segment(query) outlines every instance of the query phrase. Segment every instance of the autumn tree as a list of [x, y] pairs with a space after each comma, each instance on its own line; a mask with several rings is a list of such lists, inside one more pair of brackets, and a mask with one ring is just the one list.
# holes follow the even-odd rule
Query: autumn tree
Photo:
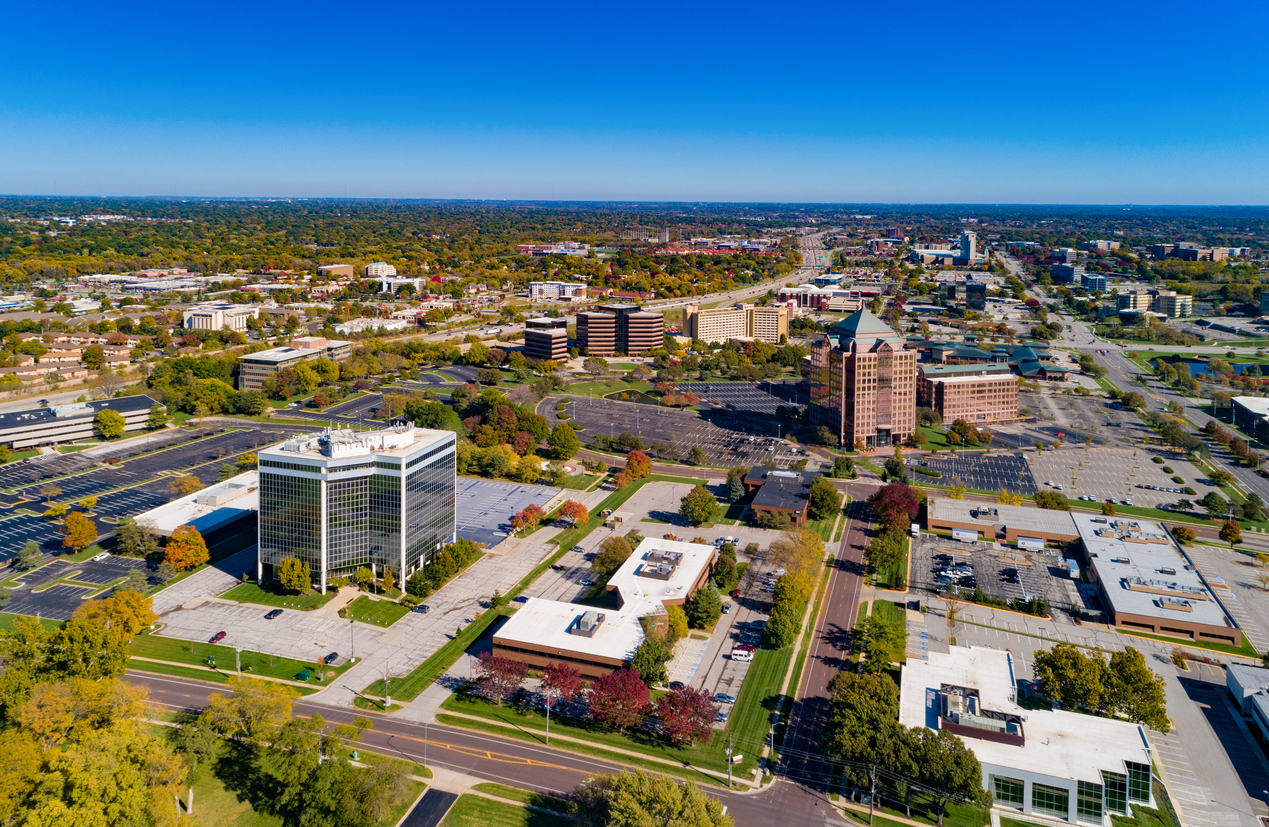
[[258, 749], [275, 738], [285, 723], [291, 719], [293, 702], [298, 695], [291, 687], [274, 682], [241, 677], [231, 677], [228, 682], [229, 694], [214, 693], [208, 697], [208, 705], [199, 718], [199, 725], [206, 726], [222, 737], [237, 737], [254, 749]]
[[650, 693], [637, 670], [624, 668], [601, 677], [593, 683], [589, 696], [589, 713], [598, 721], [612, 728], [627, 729], [638, 725], [644, 718], [649, 706]]
[[579, 696], [585, 688], [585, 683], [579, 670], [565, 663], [551, 662], [543, 672], [542, 685], [553, 697], [568, 702]]
[[311, 574], [309, 566], [299, 558], [293, 557], [283, 557], [278, 563], [275, 569], [275, 575], [281, 587], [292, 594], [300, 594], [308, 591], [311, 586]]
[[62, 546], [79, 552], [95, 543], [98, 535], [97, 527], [91, 519], [78, 512], [72, 512], [66, 516], [63, 528], [64, 535]]
[[495, 699], [499, 705], [521, 687], [528, 676], [528, 667], [523, 662], [495, 654], [490, 650], [478, 656], [478, 675], [475, 682], [483, 688], [486, 695]]
[[177, 478], [171, 479], [168, 484], [173, 499], [189, 495], [203, 488], [203, 484], [199, 478], [192, 474], [187, 474]]
[[628, 473], [629, 477], [633, 481], [649, 476], [652, 470], [652, 463], [650, 458], [643, 451], [635, 450], [628, 453], [626, 466], [624, 470]]
[[97, 413], [94, 419], [94, 430], [98, 437], [105, 440], [113, 439], [123, 435], [125, 431], [125, 421], [122, 415], [110, 408], [104, 408]]
[[559, 518], [568, 520], [571, 526], [575, 526], [581, 523], [588, 522], [590, 518], [588, 509], [582, 503], [572, 500], [568, 500], [561, 507], [558, 513]]
[[769, 554], [773, 567], [786, 569], [786, 576], [800, 589], [805, 597], [811, 594], [816, 575], [824, 556], [823, 538], [817, 533], [805, 528], [796, 528], [788, 531], [770, 545]]
[[178, 571], [185, 571], [196, 567], [208, 561], [209, 553], [205, 542], [200, 532], [191, 525], [182, 525], [174, 530], [166, 544], [163, 558]]
[[919, 500], [913, 489], [904, 482], [896, 481], [888, 484], [877, 491], [867, 499], [867, 503], [878, 516], [880, 522], [885, 526], [894, 526], [905, 530], [919, 511]]
[[707, 691], [687, 686], [681, 686], [658, 699], [655, 710], [663, 731], [671, 742], [677, 745], [688, 745], [699, 740], [706, 740], [711, 736], [712, 726], [720, 709]]
[[1219, 538], [1223, 541], [1229, 543], [1231, 549], [1237, 544], [1242, 542], [1242, 537], [1239, 524], [1235, 521], [1230, 520], [1223, 523], [1219, 533]]
[[693, 780], [681, 783], [669, 776], [638, 771], [633, 774], [624, 772], [618, 774], [592, 776], [576, 788], [574, 796], [578, 809], [577, 819], [582, 827], [639, 827], [652, 824], [674, 825], [678, 827], [734, 827], [734, 820], [725, 813], [721, 802], [704, 794]]

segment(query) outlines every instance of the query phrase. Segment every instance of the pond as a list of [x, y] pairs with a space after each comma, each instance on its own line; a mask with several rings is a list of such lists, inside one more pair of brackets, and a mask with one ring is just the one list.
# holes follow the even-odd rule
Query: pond
[[[1165, 360], [1160, 357], [1151, 360], [1152, 364], [1156, 365], [1161, 361], [1167, 361], [1174, 365], [1181, 363], [1189, 364], [1191, 375], [1198, 377], [1206, 374], [1207, 363], [1201, 360], [1185, 359], [1173, 359]], [[1235, 374], [1242, 375], [1249, 368], [1257, 368], [1248, 375], [1255, 375], [1259, 374], [1269, 376], [1269, 365], [1261, 365], [1257, 363], [1231, 363]]]

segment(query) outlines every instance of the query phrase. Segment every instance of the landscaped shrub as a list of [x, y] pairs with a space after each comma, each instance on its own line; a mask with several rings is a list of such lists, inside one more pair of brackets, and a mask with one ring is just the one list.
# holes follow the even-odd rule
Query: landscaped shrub
[[1175, 473], [1171, 467], [1167, 466], [1163, 466], [1161, 469], [1164, 473], [1171, 474]]
[[939, 471], [917, 466], [913, 470], [918, 474], [929, 477], [937, 478], [941, 478], [941, 472]]
[[1184, 480], [1182, 477], [1173, 475], [1171, 478], [1173, 482], [1179, 485], [1184, 484]]
[[1157, 457], [1152, 457], [1152, 461], [1156, 464], [1161, 464], [1165, 461], [1161, 458], [1156, 456]]
[[557, 419], [563, 421], [570, 420], [570, 416], [567, 414], [561, 413], [557, 413]]
[[1196, 496], [1196, 490], [1191, 487], [1185, 487], [1183, 490], [1187, 495], [1192, 496]]

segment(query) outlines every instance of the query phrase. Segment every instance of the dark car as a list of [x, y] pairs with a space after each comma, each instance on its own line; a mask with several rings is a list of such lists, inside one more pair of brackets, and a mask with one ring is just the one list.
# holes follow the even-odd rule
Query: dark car
[[274, 609], [269, 612], [265, 615], [265, 619], [270, 620], [275, 619], [283, 613], [283, 609]]
[[427, 605], [417, 605], [411, 608], [412, 613], [413, 612], [426, 614], [430, 611], [430, 607]]
[[326, 665], [330, 665], [336, 661], [339, 657], [338, 652], [332, 652], [324, 657], [323, 661]]
[[512, 602], [521, 603], [527, 603], [529, 598], [525, 596], [521, 595], [522, 596], [517, 596], [512, 599]]
[[765, 612], [770, 612], [773, 608], [773, 603], [767, 602], [761, 602], [758, 607], [759, 610]]
[[559, 564], [555, 564], [550, 566], [551, 570], [559, 572], [565, 570], [564, 566]]
[[220, 631], [210, 638], [209, 642], [213, 644], [218, 643], [226, 637], [227, 633], [224, 631]]
[[676, 691], [684, 688], [684, 683], [680, 681], [672, 681], [667, 687], [672, 691]]

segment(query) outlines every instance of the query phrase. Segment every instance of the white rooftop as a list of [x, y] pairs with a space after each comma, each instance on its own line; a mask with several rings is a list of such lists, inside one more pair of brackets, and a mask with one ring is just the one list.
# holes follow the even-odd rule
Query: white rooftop
[[1233, 401], [1252, 413], [1263, 416], [1269, 415], [1269, 398], [1263, 397], [1243, 396], [1233, 397]]
[[927, 514], [929, 520], [980, 523], [987, 525], [1003, 525], [1021, 531], [1031, 530], [1048, 533], [1074, 535], [1076, 530], [1070, 512], [1032, 507], [982, 503], [932, 496], [927, 499]]
[[1066, 711], [1027, 710], [1017, 704], [1011, 653], [987, 648], [953, 646], [948, 654], [931, 651], [926, 660], [909, 659], [902, 669], [899, 722], [906, 726], [924, 726], [938, 730], [941, 710], [940, 690], [944, 684], [978, 690], [981, 708], [1021, 717], [1025, 743], [1021, 746], [973, 737], [962, 737], [963, 742], [975, 753], [981, 763], [1032, 772], [1040, 775], [1102, 783], [1101, 770], [1125, 773], [1124, 761], [1150, 764], [1150, 748], [1143, 728], [1137, 724]]
[[337, 459], [350, 457], [375, 455], [401, 458], [414, 453], [426, 446], [453, 440], [455, 435], [452, 431], [427, 429], [402, 424], [375, 431], [356, 431], [349, 429], [327, 429], [321, 432], [294, 437], [278, 445], [259, 451], [258, 456], [284, 460], [297, 455], [306, 455], [314, 459], [323, 458]]
[[1129, 517], [1106, 517], [1083, 514], [1072, 515], [1089, 557], [1089, 563], [1116, 613], [1127, 613], [1227, 628], [1236, 628], [1198, 574], [1192, 570], [1168, 533], [1158, 523]]
[[[621, 609], [593, 609], [589, 606], [536, 598], [532, 598], [515, 612], [494, 636], [500, 641], [509, 643], [524, 642], [534, 646], [620, 660], [629, 660], [645, 638], [639, 617], [665, 613], [665, 601], [680, 602], [686, 599], [689, 588], [712, 561], [716, 551], [713, 546], [646, 537], [609, 580], [609, 586], [621, 593]], [[591, 637], [571, 633], [570, 629], [578, 618], [592, 610], [605, 616]]]
[[248, 471], [204, 489], [159, 506], [138, 516], [136, 522], [149, 524], [158, 534], [169, 537], [176, 528], [189, 524], [205, 535], [249, 513], [259, 511], [259, 480], [257, 471]]

